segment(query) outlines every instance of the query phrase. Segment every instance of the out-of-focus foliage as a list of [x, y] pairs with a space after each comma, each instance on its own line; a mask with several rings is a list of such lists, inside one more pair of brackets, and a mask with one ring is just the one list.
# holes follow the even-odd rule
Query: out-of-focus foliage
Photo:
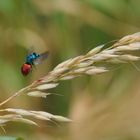
[[[55, 66], [59, 63], [69, 58], [77, 56], [88, 51], [98, 45], [110, 41], [118, 39], [123, 36], [129, 34], [140, 31], [140, 7], [139, 9], [140, 1], [138, 0], [63, 0], [1, 0], [0, 3], [0, 69], [0, 92], [1, 96], [0, 101], [2, 101], [19, 89], [29, 84], [33, 81], [47, 74]], [[62, 94], [63, 96], [52, 95], [45, 99], [37, 99], [32, 97], [20, 96], [6, 105], [9, 107], [23, 108], [38, 110], [45, 110], [51, 113], [68, 116], [66, 115], [75, 116], [79, 109], [76, 108], [78, 103], [84, 108], [84, 102], [87, 106], [86, 107], [85, 113], [91, 111], [89, 108], [93, 105], [94, 106], [93, 102], [96, 101], [102, 102], [102, 99], [113, 100], [113, 102], [117, 102], [121, 98], [123, 98], [129, 94], [130, 96], [139, 90], [138, 81], [139, 83], [139, 73], [132, 64], [121, 66], [113, 66], [110, 73], [99, 75], [92, 77], [82, 77], [69, 81], [62, 82], [57, 88], [50, 91], [52, 92]], [[30, 139], [52, 139], [56, 137], [65, 137], [62, 126], [49, 124], [40, 124], [41, 128], [35, 128], [25, 125], [16, 123], [16, 124], [11, 123], [5, 128], [8, 134], [24, 137], [26, 140], [30, 134]], [[50, 55], [47, 61], [38, 66], [32, 72], [28, 77], [23, 77], [20, 72], [21, 65], [24, 63], [26, 55], [33, 45], [34, 50], [40, 53], [48, 50], [50, 51]], [[139, 126], [137, 129], [133, 126], [133, 131], [139, 132]], [[92, 101], [86, 98], [90, 96], [94, 98]], [[85, 100], [81, 97], [85, 96]], [[86, 129], [83, 125], [82, 129]], [[128, 118], [133, 120], [133, 117]], [[102, 126], [101, 128], [97, 130], [102, 130]]]
[[5, 136], [2, 137], [1, 135], [0, 140], [24, 140], [21, 138], [9, 137], [3, 137]]

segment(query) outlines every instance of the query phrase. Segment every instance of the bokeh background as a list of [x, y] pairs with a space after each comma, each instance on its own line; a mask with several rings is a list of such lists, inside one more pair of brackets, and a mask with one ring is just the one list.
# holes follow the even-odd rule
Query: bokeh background
[[[85, 53], [98, 45], [121, 38], [125, 35], [134, 33], [140, 31], [140, 0], [0, 0], [0, 97], [0, 101], [2, 101], [18, 90], [26, 86], [35, 80], [46, 75], [50, 71], [58, 64], [65, 60]], [[6, 104], [5, 107], [22, 108], [34, 110], [43, 110], [55, 114], [61, 115], [72, 118], [75, 122], [68, 126], [44, 122], [39, 122], [40, 128], [19, 123], [10, 123], [5, 128], [7, 132], [6, 135], [23, 137], [24, 139], [43, 140], [63, 139], [78, 140], [134, 140], [140, 139], [140, 112], [139, 108], [140, 92], [140, 72], [131, 64], [127, 64], [120, 66], [112, 66], [112, 70], [108, 73], [94, 76], [85, 76], [68, 81], [62, 82], [60, 84], [56, 89], [50, 91], [61, 95], [63, 96], [52, 95], [44, 99], [29, 97], [23, 95]], [[48, 60], [43, 63], [33, 70], [29, 76], [23, 77], [20, 71], [21, 67], [30, 48], [34, 48], [34, 50], [40, 53], [49, 50], [50, 54]], [[140, 68], [140, 63], [135, 64]], [[1, 129], [1, 135], [4, 135]]]

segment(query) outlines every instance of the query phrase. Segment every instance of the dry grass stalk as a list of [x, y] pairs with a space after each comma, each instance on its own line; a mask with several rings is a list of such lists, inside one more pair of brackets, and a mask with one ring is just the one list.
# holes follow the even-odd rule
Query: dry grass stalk
[[43, 92], [54, 87], [58, 86], [60, 80], [68, 80], [83, 75], [91, 75], [103, 73], [108, 71], [110, 70], [106, 67], [100, 67], [96, 65], [101, 62], [108, 63], [126, 63], [132, 61], [136, 61], [140, 60], [139, 56], [132, 55], [131, 52], [135, 51], [140, 50], [140, 32], [134, 34], [130, 35], [124, 37], [114, 44], [108, 48], [105, 48], [106, 44], [105, 44], [98, 46], [87, 53], [87, 54], [76, 57], [63, 62], [58, 65], [50, 72], [44, 77], [34, 82], [30, 85], [20, 90], [6, 100], [1, 103], [0, 102], [0, 106], [1, 106], [22, 93], [26, 93], [31, 96], [38, 97], [47, 97], [45, 96], [52, 94]]
[[[30, 96], [39, 97], [46, 97], [46, 96], [51, 94], [52, 93], [47, 93], [45, 92], [46, 90], [54, 88], [58, 86], [59, 82], [59, 81], [72, 79], [79, 76], [86, 75], [91, 75], [103, 73], [109, 71], [108, 67], [106, 66], [98, 66], [97, 64], [102, 62], [107, 63], [126, 63], [132, 61], [136, 61], [140, 60], [140, 57], [132, 54], [130, 54], [134, 51], [140, 50], [140, 32], [130, 35], [124, 37], [114, 44], [108, 48], [105, 48], [106, 44], [105, 44], [98, 46], [87, 53], [87, 54], [76, 57], [68, 60], [62, 63], [61, 63], [57, 66], [50, 72], [44, 77], [34, 82], [30, 85], [20, 90], [4, 101], [0, 103], [0, 107], [6, 103], [11, 100], [15, 97], [20, 95], [21, 94], [26, 94]], [[53, 115], [49, 113], [41, 111], [32, 111], [20, 109], [16, 109], [8, 108], [6, 109], [1, 109], [0, 111], [9, 113], [9, 114], [1, 116], [0, 117], [0, 124], [1, 126], [6, 123], [10, 121], [18, 121], [25, 122], [29, 124], [38, 125], [33, 121], [24, 117], [32, 117], [37, 119], [51, 121], [66, 122], [70, 122], [71, 120], [61, 116]]]
[[36, 119], [48, 121], [61, 122], [71, 122], [71, 120], [67, 118], [49, 113], [41, 111], [34, 111], [22, 109], [6, 108], [8, 109], [4, 109], [0, 110], [2, 112], [11, 113], [6, 115], [0, 116], [0, 126], [4, 125], [5, 124], [10, 121], [17, 121], [22, 122], [33, 125], [37, 125], [37, 123], [29, 119], [25, 118], [26, 117], [31, 117]]

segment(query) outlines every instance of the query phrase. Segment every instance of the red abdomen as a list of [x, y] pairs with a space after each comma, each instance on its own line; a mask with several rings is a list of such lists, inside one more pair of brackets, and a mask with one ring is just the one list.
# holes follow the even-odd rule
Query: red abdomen
[[25, 76], [29, 74], [32, 68], [31, 64], [28, 64], [26, 63], [22, 65], [21, 70], [22, 74]]

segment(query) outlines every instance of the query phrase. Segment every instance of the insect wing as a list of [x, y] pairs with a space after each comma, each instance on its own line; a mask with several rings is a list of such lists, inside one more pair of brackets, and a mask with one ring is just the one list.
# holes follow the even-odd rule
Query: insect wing
[[47, 52], [40, 54], [40, 56], [36, 59], [35, 59], [33, 63], [36, 65], [40, 64], [41, 63], [48, 57], [49, 53], [48, 50]]

